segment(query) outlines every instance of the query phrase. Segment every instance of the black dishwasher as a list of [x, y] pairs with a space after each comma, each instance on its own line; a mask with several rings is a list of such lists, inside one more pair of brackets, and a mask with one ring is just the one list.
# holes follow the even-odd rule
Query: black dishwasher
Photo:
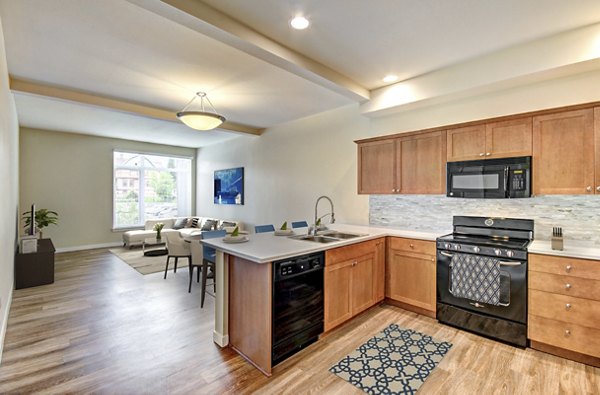
[[273, 289], [272, 340], [272, 367], [306, 346], [314, 342], [323, 331], [324, 310], [323, 279], [324, 256], [323, 252], [311, 254], [273, 262]]

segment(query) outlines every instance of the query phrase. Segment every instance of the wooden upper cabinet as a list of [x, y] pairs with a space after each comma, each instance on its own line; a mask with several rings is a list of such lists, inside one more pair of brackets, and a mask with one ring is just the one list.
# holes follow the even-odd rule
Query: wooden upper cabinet
[[446, 146], [446, 131], [419, 134], [399, 139], [398, 153], [400, 165], [397, 170], [399, 173], [399, 192], [403, 194], [440, 194], [445, 193], [446, 171], [446, 162], [445, 158]]
[[358, 144], [358, 194], [388, 194], [396, 192], [396, 139], [390, 139]]
[[532, 117], [489, 123], [486, 124], [486, 141], [485, 158], [498, 158], [511, 157], [532, 156]]
[[527, 156], [532, 156], [532, 117], [522, 118], [470, 126], [449, 130], [447, 134], [447, 161], [458, 161], [512, 157]]
[[583, 109], [538, 116], [533, 118], [533, 194], [594, 194], [595, 187], [594, 109]]
[[486, 135], [486, 126], [482, 124], [480, 125], [470, 126], [453, 129], [447, 131], [447, 161], [460, 161], [480, 159], [484, 159], [485, 155]]

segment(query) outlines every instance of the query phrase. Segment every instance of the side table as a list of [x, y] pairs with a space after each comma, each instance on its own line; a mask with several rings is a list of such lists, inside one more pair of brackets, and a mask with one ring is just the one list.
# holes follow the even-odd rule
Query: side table
[[24, 254], [18, 252], [15, 256], [15, 289], [19, 289], [33, 287], [41, 285], [50, 284], [54, 282], [55, 250], [51, 239], [38, 239], [37, 252]]

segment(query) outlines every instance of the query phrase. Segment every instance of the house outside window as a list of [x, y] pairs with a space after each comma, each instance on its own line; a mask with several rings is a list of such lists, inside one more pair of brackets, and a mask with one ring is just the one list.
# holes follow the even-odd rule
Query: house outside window
[[113, 151], [113, 158], [113, 229], [143, 226], [146, 220], [153, 219], [186, 216], [191, 215], [192, 201], [192, 159], [184, 157], [175, 157], [152, 154], [145, 154], [121, 151]]

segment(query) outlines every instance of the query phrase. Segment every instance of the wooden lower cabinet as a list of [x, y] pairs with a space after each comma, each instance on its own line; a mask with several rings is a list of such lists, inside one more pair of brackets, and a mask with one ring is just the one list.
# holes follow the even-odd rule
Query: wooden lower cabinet
[[529, 254], [529, 267], [528, 336], [532, 343], [531, 347], [600, 367], [600, 280], [600, 261], [533, 254]]
[[382, 300], [384, 296], [384, 283], [385, 239], [381, 238], [331, 250], [327, 250], [325, 254], [324, 293], [324, 330], [328, 331], [339, 325]]
[[401, 302], [403, 307], [409, 309], [413, 306], [415, 311], [435, 318], [436, 306], [436, 247], [435, 242], [394, 237], [388, 237], [387, 247], [385, 296], [394, 301]]

